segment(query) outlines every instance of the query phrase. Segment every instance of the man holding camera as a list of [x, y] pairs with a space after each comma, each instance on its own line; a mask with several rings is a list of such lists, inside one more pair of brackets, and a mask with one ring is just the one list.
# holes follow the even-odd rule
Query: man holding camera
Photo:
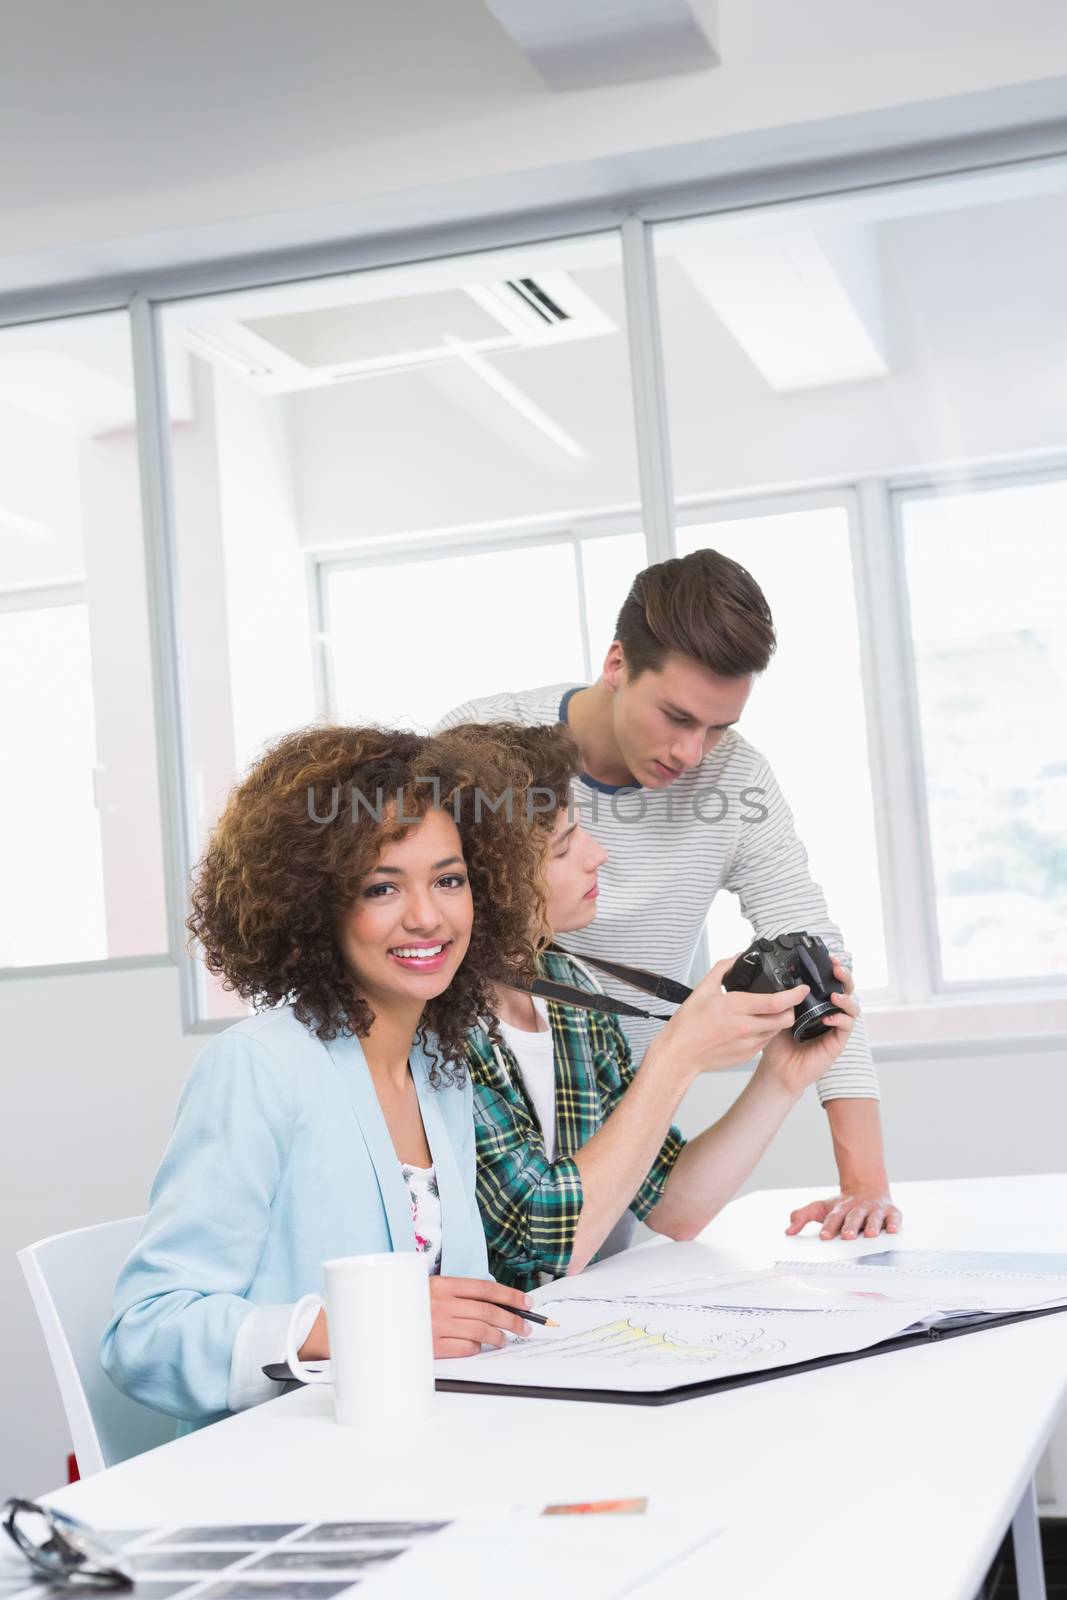
[[[754, 579], [739, 565], [711, 549], [652, 566], [638, 575], [624, 604], [600, 679], [591, 686], [567, 685], [487, 696], [447, 713], [440, 727], [469, 722], [566, 723], [578, 745], [583, 770], [572, 792], [583, 829], [606, 849], [594, 923], [565, 937], [566, 950], [656, 971], [684, 982], [715, 893], [724, 888], [738, 895], [742, 911], [760, 937], [802, 930], [822, 938], [833, 956], [848, 967], [849, 958], [793, 828], [792, 817], [765, 759], [735, 731], [756, 675], [767, 667], [776, 642], [769, 606]], [[823, 1239], [896, 1232], [902, 1219], [891, 1199], [883, 1152], [876, 1077], [861, 1017], [834, 1066], [817, 1082], [820, 1099], [827, 1110], [839, 1176], [839, 1193], [793, 1211], [787, 1233], [794, 1234], [814, 1220]], [[657, 1028], [652, 1022], [626, 1021], [635, 1063], [640, 1061]], [[633, 1001], [641, 998], [607, 978], [606, 990]]]

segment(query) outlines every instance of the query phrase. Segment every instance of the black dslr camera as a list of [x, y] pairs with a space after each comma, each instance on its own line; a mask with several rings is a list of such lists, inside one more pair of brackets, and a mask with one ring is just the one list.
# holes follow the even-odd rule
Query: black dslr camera
[[833, 960], [823, 940], [805, 932], [795, 932], [755, 940], [725, 975], [722, 986], [727, 990], [760, 993], [782, 992], [800, 984], [810, 985], [810, 993], [795, 1011], [792, 1035], [797, 1042], [808, 1042], [826, 1032], [820, 1020], [828, 1014], [842, 1011], [830, 1001], [831, 991], [843, 992], [831, 969]]

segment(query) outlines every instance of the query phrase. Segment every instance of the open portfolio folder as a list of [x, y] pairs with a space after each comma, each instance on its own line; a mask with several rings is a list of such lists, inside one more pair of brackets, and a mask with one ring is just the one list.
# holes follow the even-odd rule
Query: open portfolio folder
[[[752, 1272], [714, 1272], [715, 1253], [699, 1242], [630, 1252], [579, 1277], [562, 1279], [533, 1293], [536, 1308], [560, 1324], [557, 1328], [532, 1327], [529, 1335], [475, 1356], [435, 1362], [437, 1389], [647, 1404], [664, 1404], [1067, 1309], [1067, 1255], [881, 1250], [840, 1262], [786, 1262]], [[287, 1366], [265, 1367], [268, 1377], [288, 1379]]]
[[661, 1404], [1067, 1308], [1067, 1257], [878, 1251], [840, 1263], [791, 1261], [763, 1270], [731, 1274], [707, 1271], [712, 1252], [698, 1243], [638, 1251], [614, 1269], [610, 1263], [585, 1276], [561, 1280], [534, 1293], [537, 1309], [560, 1323], [557, 1329], [533, 1327], [529, 1336], [469, 1358], [436, 1362], [438, 1389]]

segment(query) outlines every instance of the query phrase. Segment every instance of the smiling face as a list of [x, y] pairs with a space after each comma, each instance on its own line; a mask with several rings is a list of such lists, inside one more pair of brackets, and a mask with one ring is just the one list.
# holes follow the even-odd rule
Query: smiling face
[[417, 1003], [419, 1009], [446, 990], [468, 949], [473, 921], [473, 902], [457, 825], [444, 811], [430, 811], [399, 840], [385, 845], [376, 864], [359, 887], [354, 902], [341, 913], [336, 929], [341, 955], [357, 989], [375, 1010], [402, 1002]]
[[728, 727], [739, 719], [752, 688], [753, 674], [735, 678], [720, 677], [689, 657], [674, 653], [667, 654], [660, 670], [646, 670], [635, 679], [629, 677], [621, 644], [614, 642], [605, 661], [604, 680], [612, 693], [613, 733], [627, 768], [637, 783], [649, 788], [663, 788], [700, 763], [717, 744]]
[[575, 821], [569, 820], [565, 809], [558, 813], [554, 830], [547, 845], [544, 866], [547, 894], [547, 922], [552, 935], [586, 927], [596, 916], [597, 872], [607, 858], [607, 852]]

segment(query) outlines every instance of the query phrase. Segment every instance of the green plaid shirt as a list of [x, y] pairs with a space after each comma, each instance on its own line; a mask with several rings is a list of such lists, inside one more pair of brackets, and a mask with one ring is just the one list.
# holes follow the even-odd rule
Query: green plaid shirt
[[[497, 1281], [526, 1290], [537, 1285], [539, 1272], [559, 1276], [567, 1270], [583, 1201], [582, 1183], [574, 1154], [602, 1127], [631, 1083], [634, 1072], [629, 1044], [615, 1017], [550, 1001], [547, 1005], [555, 1049], [556, 1160], [547, 1159], [542, 1131], [512, 1052], [503, 1044], [498, 1055], [483, 1028], [468, 1035], [467, 1065], [473, 1080], [477, 1159], [477, 1196], [487, 1240], [490, 1270]], [[647, 1175], [628, 1208], [641, 1221], [656, 1207], [684, 1141], [673, 1126]], [[546, 953], [538, 961], [544, 977], [595, 993], [597, 987], [582, 968], [562, 954]]]

